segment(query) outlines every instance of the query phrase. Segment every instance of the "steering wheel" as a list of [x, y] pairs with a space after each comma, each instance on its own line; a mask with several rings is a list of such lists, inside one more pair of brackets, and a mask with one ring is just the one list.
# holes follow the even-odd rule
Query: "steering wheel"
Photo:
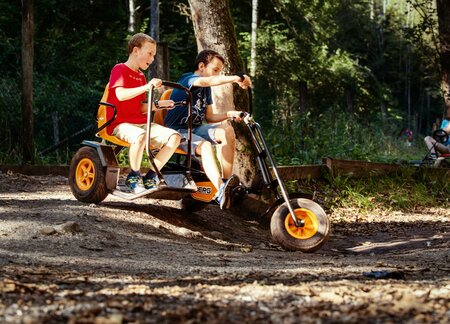
[[449, 138], [449, 134], [445, 131], [443, 129], [439, 129], [433, 132], [433, 138], [438, 142], [443, 144], [444, 143], [448, 142]]

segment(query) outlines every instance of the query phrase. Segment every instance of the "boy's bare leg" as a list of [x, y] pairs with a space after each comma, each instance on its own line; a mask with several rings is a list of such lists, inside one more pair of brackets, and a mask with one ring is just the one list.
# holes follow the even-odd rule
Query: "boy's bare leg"
[[157, 154], [154, 159], [156, 165], [159, 171], [166, 163], [167, 163], [179, 145], [181, 140], [181, 136], [178, 134], [174, 134], [169, 137], [167, 144], [164, 145]]
[[441, 153], [450, 153], [450, 149], [446, 146], [440, 143], [437, 143], [435, 139], [434, 138], [430, 136], [426, 136], [424, 140], [429, 150], [431, 150], [431, 154], [435, 154], [436, 156], [436, 150], [440, 152]]
[[222, 178], [228, 179], [232, 174], [235, 152], [235, 133], [233, 127], [227, 124], [222, 126], [215, 129], [214, 135], [216, 140], [219, 144], [219, 147], [217, 149], [217, 157], [220, 163], [222, 172]]
[[221, 175], [219, 171], [215, 159], [215, 155], [211, 143], [205, 141], [200, 144], [196, 149], [197, 154], [201, 155], [203, 167], [207, 176], [210, 180], [217, 190], [219, 190], [223, 183]]
[[138, 171], [140, 170], [140, 168], [143, 156], [143, 152], [145, 147], [145, 134], [141, 134], [135, 143], [131, 144], [129, 148], [129, 161], [131, 170]]
[[[173, 154], [179, 145], [181, 140], [181, 136], [177, 134], [172, 134], [174, 135], [170, 136], [168, 141], [158, 153], [155, 157], [155, 163], [159, 171], [163, 166], [164, 166]], [[135, 143], [131, 144], [129, 148], [129, 156], [130, 168], [135, 171], [140, 170], [141, 165], [143, 156], [143, 152], [145, 148], [145, 134], [142, 134]]]

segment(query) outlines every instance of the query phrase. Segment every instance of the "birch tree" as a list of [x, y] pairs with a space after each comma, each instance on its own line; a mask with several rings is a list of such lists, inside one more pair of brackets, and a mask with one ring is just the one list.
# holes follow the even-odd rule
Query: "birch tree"
[[251, 35], [251, 49], [250, 70], [250, 74], [252, 78], [255, 77], [256, 71], [256, 51], [257, 29], [258, 7], [258, 0], [252, 0], [252, 14]]

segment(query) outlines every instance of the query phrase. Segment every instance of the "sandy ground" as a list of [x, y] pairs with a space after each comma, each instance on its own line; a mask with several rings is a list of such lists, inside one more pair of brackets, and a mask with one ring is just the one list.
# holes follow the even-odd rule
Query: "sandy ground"
[[260, 220], [240, 215], [238, 211], [222, 211], [214, 204], [197, 213], [187, 214], [174, 205], [142, 198], [133, 202], [127, 202], [111, 196], [99, 205], [80, 204], [72, 195], [66, 177], [52, 176], [41, 177], [2, 173], [0, 179], [0, 323], [11, 323], [243, 323], [328, 323], [332, 322], [367, 323], [450, 323], [450, 211], [441, 207], [409, 213], [393, 210], [362, 215], [352, 210], [331, 210], [332, 230], [331, 238], [322, 249], [314, 253], [286, 252], [271, 242], [270, 231]]

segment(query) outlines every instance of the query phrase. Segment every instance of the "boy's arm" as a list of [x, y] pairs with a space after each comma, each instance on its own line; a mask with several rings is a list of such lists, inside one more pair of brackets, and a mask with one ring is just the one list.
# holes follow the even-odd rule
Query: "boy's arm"
[[446, 132], [449, 133], [450, 133], [450, 124], [449, 122], [445, 128], [442, 129]]
[[244, 89], [251, 85], [251, 81], [249, 77], [246, 75], [239, 76], [239, 75], [228, 76], [220, 75], [216, 75], [218, 76], [200, 77], [196, 78], [193, 84], [193, 86], [198, 87], [205, 87], [216, 86], [234, 82], [236, 83]]
[[229, 118], [234, 119], [236, 122], [240, 122], [242, 118], [240, 117], [242, 112], [233, 110], [234, 111], [227, 111], [226, 113], [214, 114], [213, 112], [212, 105], [209, 105], [206, 110], [205, 119], [208, 123], [215, 123], [223, 121]]
[[116, 94], [116, 98], [117, 96], [118, 100], [123, 101], [131, 99], [145, 92], [149, 91], [152, 85], [156, 88], [161, 86], [162, 84], [162, 80], [154, 78], [150, 81], [150, 82], [142, 86], [133, 88], [129, 88], [119, 87], [115, 88]]
[[[152, 110], [154, 111], [160, 108], [162, 109], [166, 108], [169, 109], [174, 108], [174, 101], [172, 100], [156, 100], [156, 101], [152, 103]], [[148, 109], [148, 102], [143, 102], [141, 108], [141, 112], [143, 113], [147, 113]]]

